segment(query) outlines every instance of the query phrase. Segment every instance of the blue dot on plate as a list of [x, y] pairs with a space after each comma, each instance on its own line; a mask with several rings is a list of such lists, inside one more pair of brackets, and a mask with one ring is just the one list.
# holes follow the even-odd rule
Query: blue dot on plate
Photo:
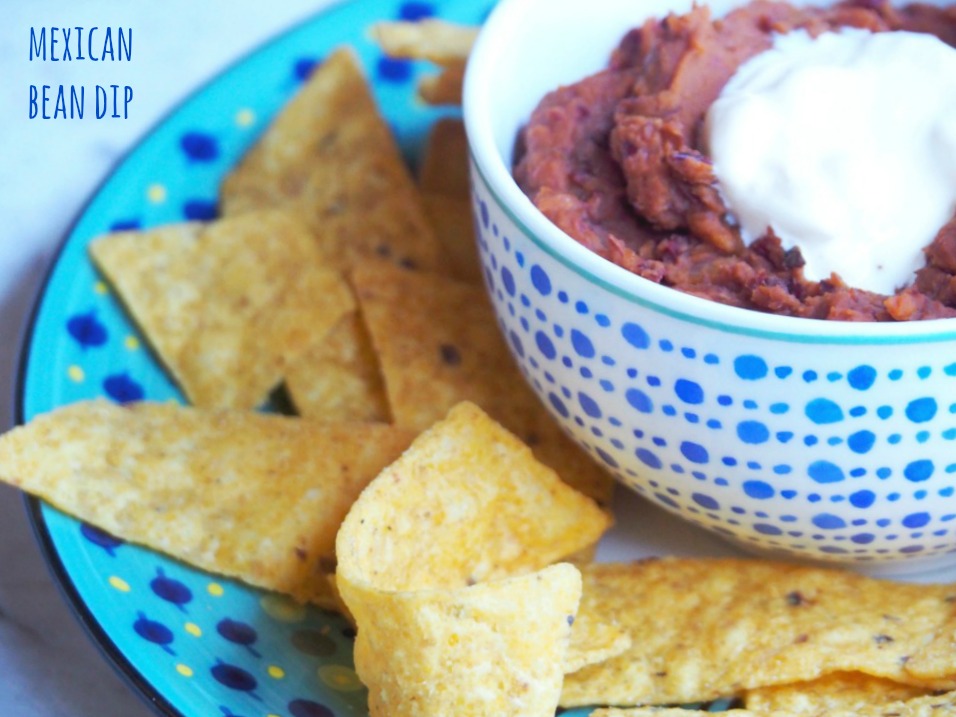
[[394, 83], [402, 83], [407, 81], [411, 78], [412, 72], [412, 65], [410, 61], [402, 59], [384, 56], [378, 59], [377, 68], [377, 74], [378, 78], [385, 82]]
[[218, 207], [216, 201], [194, 199], [185, 201], [182, 211], [184, 218], [189, 221], [208, 221], [214, 219], [218, 216]]
[[782, 535], [783, 531], [778, 527], [770, 524], [757, 523], [753, 525], [755, 531], [764, 535], [775, 536]]
[[400, 6], [398, 15], [401, 20], [410, 21], [415, 21], [434, 16], [435, 14], [435, 9], [432, 3], [424, 2], [405, 2]]
[[105, 344], [108, 339], [108, 330], [96, 317], [95, 312], [91, 311], [86, 313], [75, 315], [68, 319], [66, 328], [71, 337], [83, 348], [97, 347]]
[[208, 162], [213, 161], [219, 157], [219, 149], [217, 141], [214, 136], [201, 132], [194, 131], [183, 134], [180, 139], [180, 146], [188, 158], [193, 161], [200, 162]]
[[293, 65], [293, 76], [299, 81], [303, 81], [309, 78], [314, 70], [320, 63], [319, 59], [312, 57], [298, 58]]
[[141, 400], [145, 397], [145, 392], [141, 385], [128, 376], [128, 374], [123, 373], [107, 376], [103, 381], [103, 389], [110, 398], [120, 403], [125, 403]]
[[113, 222], [109, 227], [110, 231], [126, 231], [137, 230], [141, 228], [142, 224], [139, 219], [121, 219]]

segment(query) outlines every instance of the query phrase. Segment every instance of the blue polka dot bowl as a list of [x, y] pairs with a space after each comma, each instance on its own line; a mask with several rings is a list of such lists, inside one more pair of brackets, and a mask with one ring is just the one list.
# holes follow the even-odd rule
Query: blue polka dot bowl
[[[585, 9], [575, 0], [504, 0], [490, 16], [474, 49], [467, 71], [464, 104], [472, 161], [473, 202], [486, 281], [502, 329], [528, 381], [557, 420], [622, 483], [676, 515], [755, 551], [814, 561], [851, 564], [879, 573], [917, 572], [953, 562], [956, 535], [956, 320], [891, 324], [856, 324], [776, 316], [722, 305], [651, 283], [591, 253], [549, 222], [524, 195], [509, 174], [515, 135], [545, 92], [600, 69], [624, 31], [651, 16], [690, 9], [690, 2], [590, 0]], [[726, 13], [732, 2], [713, 1], [714, 14]]]

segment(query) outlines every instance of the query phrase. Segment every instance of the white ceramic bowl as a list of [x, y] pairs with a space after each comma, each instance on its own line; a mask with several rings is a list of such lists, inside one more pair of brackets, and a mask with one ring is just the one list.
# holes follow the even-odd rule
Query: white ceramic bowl
[[[491, 15], [474, 48], [466, 76], [464, 111], [471, 152], [474, 206], [486, 279], [502, 328], [530, 384], [564, 427], [624, 484], [682, 517], [753, 549], [834, 562], [880, 563], [904, 573], [951, 561], [956, 534], [956, 320], [884, 324], [855, 324], [775, 316], [721, 305], [648, 282], [588, 251], [547, 220], [521, 191], [509, 173], [515, 137], [544, 93], [601, 69], [624, 32], [650, 16], [691, 9], [689, 0], [646, 0], [638, 4], [612, 0], [503, 0]], [[713, 0], [713, 12], [720, 15], [738, 3]]]

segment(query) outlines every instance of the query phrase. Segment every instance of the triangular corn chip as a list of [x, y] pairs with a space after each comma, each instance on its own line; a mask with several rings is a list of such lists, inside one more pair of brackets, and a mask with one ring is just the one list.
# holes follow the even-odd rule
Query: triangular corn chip
[[[861, 705], [855, 708], [824, 707], [812, 713], [813, 717], [953, 717], [956, 713], [956, 691], [942, 694], [928, 695], [905, 700], [867, 705]], [[618, 709], [614, 708], [600, 709], [591, 712], [590, 717], [702, 717], [715, 713], [710, 711], [675, 708], [648, 708]], [[807, 713], [794, 712], [785, 710], [731, 709], [718, 713], [727, 717], [801, 717]]]
[[464, 400], [473, 402], [531, 446], [537, 458], [557, 471], [566, 482], [605, 505], [609, 500], [613, 484], [611, 478], [562, 431], [527, 384], [509, 352], [483, 288], [431, 274], [407, 271], [383, 262], [370, 262], [353, 270], [352, 280], [370, 336], [379, 358], [393, 420], [400, 425], [420, 431], [439, 419], [455, 404]]
[[799, 715], [817, 715], [824, 711], [842, 710], [854, 712], [892, 703], [909, 700], [928, 694], [930, 690], [856, 672], [835, 672], [815, 680], [755, 688], [747, 691], [743, 697], [746, 709], [762, 713], [784, 711]]
[[335, 544], [339, 559], [336, 584], [357, 625], [356, 670], [369, 689], [372, 717], [422, 716], [552, 715], [556, 706], [574, 615], [579, 597], [579, 570], [570, 564], [548, 565], [597, 541], [610, 520], [592, 501], [564, 484], [553, 471], [535, 460], [526, 446], [472, 404], [463, 403], [413, 441], [412, 446], [365, 489], [342, 524]]
[[120, 538], [155, 549], [203, 569], [326, 606], [332, 605], [331, 591], [323, 573], [334, 569], [334, 540], [338, 526], [361, 489], [411, 442], [411, 434], [387, 425], [321, 422], [249, 412], [204, 411], [171, 404], [135, 403], [122, 406], [99, 400], [70, 405], [42, 416], [0, 437], [0, 478]]
[[322, 340], [307, 351], [286, 373], [286, 387], [294, 405], [300, 415], [325, 420], [341, 420], [390, 421], [390, 415], [377, 358], [372, 348], [366, 329], [358, 312], [349, 312], [331, 329]]
[[281, 208], [299, 215], [309, 226], [330, 266], [342, 269], [367, 256], [385, 256], [397, 262], [422, 267], [436, 267], [439, 262], [439, 247], [426, 218], [413, 180], [387, 124], [379, 114], [374, 99], [352, 52], [344, 49], [329, 55], [288, 103], [249, 152], [221, 184], [220, 205], [225, 216], [266, 208]]
[[606, 620], [626, 629], [632, 637], [632, 646], [620, 655], [567, 675], [562, 696], [562, 706], [664, 704], [679, 704], [733, 696], [753, 687], [812, 680], [833, 672], [855, 671], [931, 689], [952, 689], [956, 684], [956, 650], [933, 674], [908, 672], [909, 660], [917, 660], [935, 635], [950, 631], [956, 612], [956, 586], [903, 584], [872, 579], [851, 572], [753, 560], [660, 559], [628, 564], [594, 564], [583, 567], [584, 589], [580, 613], [582, 620]]
[[466, 402], [452, 408], [447, 417], [419, 436], [401, 458], [384, 470], [354, 505], [337, 540], [348, 561], [339, 570], [340, 577], [365, 576], [381, 589], [393, 590], [461, 587], [479, 582], [538, 569], [596, 543], [610, 524], [610, 519], [593, 501], [564, 484], [552, 469], [538, 462], [525, 445], [474, 405]]
[[356, 671], [369, 689], [369, 710], [371, 717], [518, 717], [553, 717], [560, 692], [563, 662], [580, 593], [580, 574], [575, 567], [564, 562], [533, 573], [457, 589], [392, 592], [371, 589], [367, 584], [343, 581], [339, 573], [338, 586], [358, 625], [354, 656]]
[[278, 212], [258, 212], [212, 222], [171, 225], [141, 232], [118, 232], [98, 238], [89, 246], [92, 257], [111, 283], [152, 346], [192, 404], [212, 408], [253, 408], [261, 405], [282, 378], [286, 369], [355, 305], [349, 287], [338, 273], [321, 267], [322, 259], [303, 224]]

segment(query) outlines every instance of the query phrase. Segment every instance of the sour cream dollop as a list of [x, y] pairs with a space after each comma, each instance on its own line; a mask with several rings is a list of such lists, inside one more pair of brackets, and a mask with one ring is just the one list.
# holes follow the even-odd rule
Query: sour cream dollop
[[750, 243], [771, 228], [787, 249], [798, 246], [805, 260], [804, 274], [809, 280], [822, 280], [835, 271], [849, 285], [889, 295], [910, 281], [924, 261], [922, 250], [956, 211], [956, 50], [932, 35], [908, 32], [872, 32], [850, 28], [812, 38], [803, 30], [776, 36], [773, 47], [742, 64], [707, 113], [705, 136], [721, 192], [740, 225], [745, 243]]

